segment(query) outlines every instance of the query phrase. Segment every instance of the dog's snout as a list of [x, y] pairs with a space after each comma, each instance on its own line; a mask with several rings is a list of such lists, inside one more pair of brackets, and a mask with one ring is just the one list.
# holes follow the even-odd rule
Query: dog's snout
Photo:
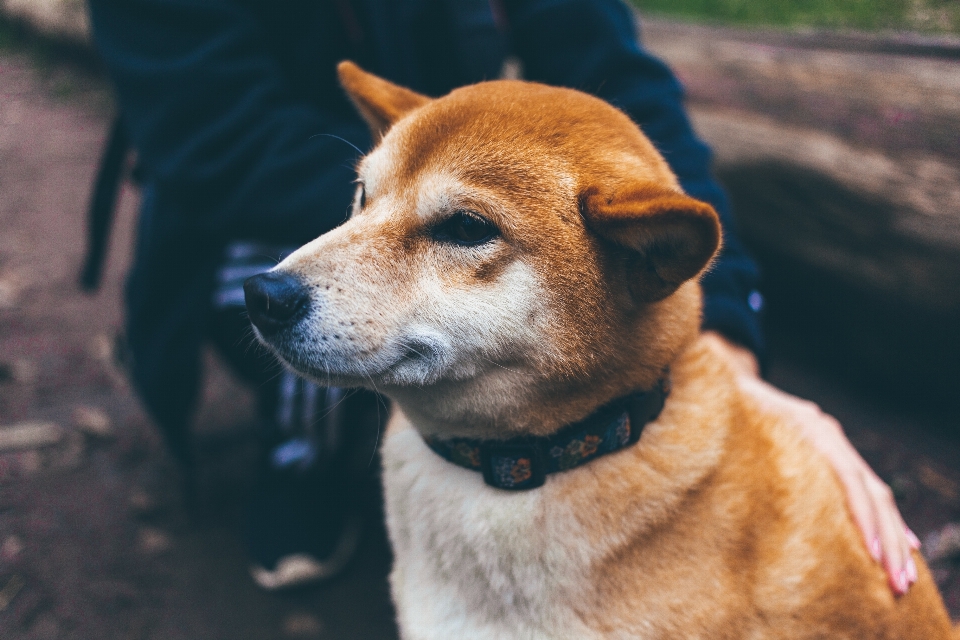
[[307, 289], [296, 276], [279, 271], [263, 273], [249, 278], [244, 282], [245, 303], [251, 321], [263, 335], [269, 335], [296, 322], [305, 312], [309, 304], [309, 293]]

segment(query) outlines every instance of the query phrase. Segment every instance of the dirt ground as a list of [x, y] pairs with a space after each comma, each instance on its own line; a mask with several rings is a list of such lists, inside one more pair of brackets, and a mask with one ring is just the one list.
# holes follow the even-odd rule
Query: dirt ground
[[[103, 85], [56, 67], [38, 68], [30, 58], [0, 51], [0, 423], [7, 435], [0, 439], [0, 639], [145, 639], [386, 638], [396, 637], [385, 577], [390, 563], [376, 498], [371, 499], [369, 524], [360, 553], [344, 576], [327, 585], [276, 596], [259, 591], [247, 576], [240, 524], [254, 456], [251, 398], [218, 367], [212, 366], [199, 423], [202, 469], [196, 506], [188, 512], [180, 498], [179, 477], [113, 359], [113, 337], [121, 323], [122, 280], [130, 254], [138, 194], [131, 187], [123, 190], [104, 287], [94, 297], [80, 293], [75, 283], [84, 245], [84, 220], [90, 185], [110, 116], [110, 103]], [[895, 397], [870, 395], [806, 356], [807, 345], [790, 334], [773, 331], [771, 378], [782, 387], [815, 400], [841, 420], [856, 445], [894, 488], [908, 523], [923, 539], [960, 517], [960, 450], [956, 417], [902, 406]], [[960, 615], [960, 573], [947, 563], [935, 567], [954, 617]]]

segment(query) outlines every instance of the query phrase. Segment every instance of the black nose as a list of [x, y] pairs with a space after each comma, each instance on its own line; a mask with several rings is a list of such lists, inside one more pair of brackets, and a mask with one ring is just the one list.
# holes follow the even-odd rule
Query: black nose
[[262, 334], [268, 335], [293, 324], [304, 314], [309, 304], [309, 293], [297, 277], [283, 272], [268, 272], [248, 278], [244, 283], [245, 302], [250, 319]]

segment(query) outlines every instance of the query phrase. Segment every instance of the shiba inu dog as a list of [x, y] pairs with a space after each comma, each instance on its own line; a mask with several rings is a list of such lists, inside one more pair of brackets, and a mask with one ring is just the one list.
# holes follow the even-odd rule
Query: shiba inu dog
[[396, 557], [390, 580], [403, 638], [711, 638], [950, 638], [954, 632], [935, 586], [919, 555], [919, 580], [905, 597], [893, 596], [882, 569], [871, 560], [846, 509], [842, 490], [828, 465], [797, 433], [743, 398], [716, 347], [699, 335], [701, 298], [698, 280], [722, 242], [718, 218], [710, 206], [686, 196], [663, 159], [628, 116], [598, 99], [572, 90], [516, 81], [487, 82], [432, 100], [342, 62], [340, 80], [379, 142], [361, 162], [351, 220], [296, 251], [272, 271], [247, 281], [247, 308], [262, 340], [291, 368], [324, 384], [367, 386], [388, 395], [395, 404], [382, 449], [388, 529]]

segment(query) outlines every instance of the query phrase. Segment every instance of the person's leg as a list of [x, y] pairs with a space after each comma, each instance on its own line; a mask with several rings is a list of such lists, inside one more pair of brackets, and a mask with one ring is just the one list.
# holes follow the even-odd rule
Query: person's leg
[[360, 526], [357, 489], [363, 470], [354, 463], [357, 444], [363, 441], [363, 421], [364, 405], [372, 401], [369, 394], [359, 396], [334, 387], [322, 388], [286, 370], [255, 339], [243, 305], [242, 281], [272, 267], [285, 252], [251, 243], [231, 245], [219, 274], [209, 337], [226, 363], [257, 391], [261, 425], [261, 461], [257, 485], [249, 507], [247, 534], [252, 563], [251, 572], [258, 585], [266, 589], [278, 589], [326, 578], [338, 573], [353, 554], [359, 538]]
[[343, 390], [336, 388], [319, 388], [285, 370], [279, 377], [276, 412], [272, 425], [271, 442], [266, 443], [259, 481], [250, 508], [248, 524], [248, 540], [254, 561], [252, 574], [259, 585], [269, 590], [333, 576], [340, 571], [352, 555], [359, 538], [358, 479], [356, 470], [350, 468]]

